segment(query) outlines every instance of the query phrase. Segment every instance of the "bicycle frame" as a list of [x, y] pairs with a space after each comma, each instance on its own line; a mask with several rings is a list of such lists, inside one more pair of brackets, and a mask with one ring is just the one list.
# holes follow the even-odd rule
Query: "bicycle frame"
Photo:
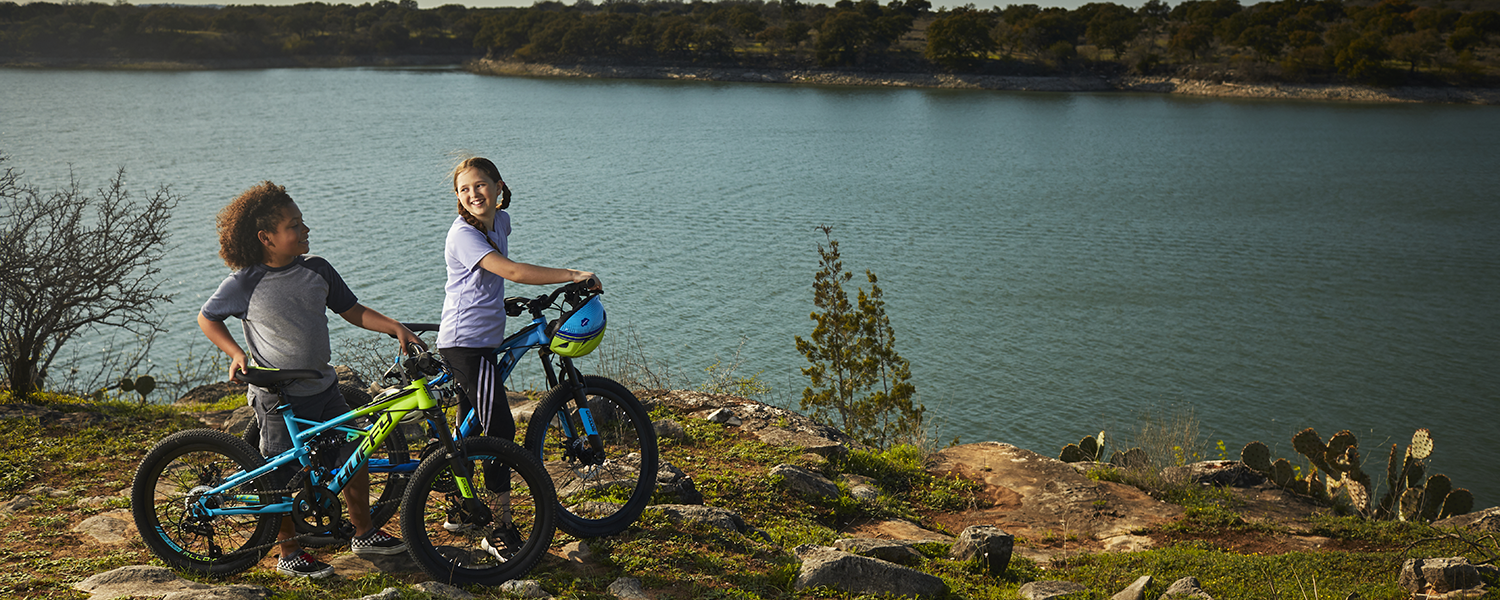
[[[547, 348], [552, 339], [545, 333], [547, 321], [543, 318], [534, 318], [530, 324], [505, 339], [502, 344], [493, 350], [499, 370], [500, 381], [505, 382], [524, 356], [533, 348]], [[461, 420], [455, 438], [461, 439], [478, 433], [479, 424], [473, 411]], [[585, 403], [579, 402], [585, 433], [593, 443], [597, 439], [597, 432], [591, 415]], [[377, 472], [399, 472], [412, 470], [416, 467], [381, 465], [382, 460], [378, 459], [370, 463], [371, 470]], [[543, 356], [541, 360], [549, 388], [558, 385], [559, 379], [551, 363]], [[580, 382], [579, 375], [568, 357], [562, 357], [564, 369], [571, 372], [566, 378]], [[563, 420], [564, 433], [571, 438], [577, 435], [568, 422]], [[445, 374], [437, 383], [445, 382], [449, 375]]]
[[[353, 410], [329, 421], [310, 421], [295, 416], [290, 406], [284, 403], [278, 406], [293, 440], [293, 448], [279, 454], [257, 469], [232, 475], [219, 485], [201, 494], [195, 508], [208, 516], [235, 515], [283, 514], [292, 512], [294, 501], [290, 499], [263, 505], [258, 495], [239, 494], [233, 497], [238, 501], [258, 503], [254, 506], [234, 507], [211, 507], [206, 504], [224, 492], [296, 461], [303, 466], [311, 465], [309, 441], [326, 432], [335, 431], [364, 438], [346, 461], [330, 473], [331, 477], [326, 488], [335, 493], [341, 492], [374, 452], [407, 414], [414, 410], [426, 412], [429, 420], [436, 420], [435, 425], [446, 429], [446, 416], [436, 409], [437, 403], [427, 390], [427, 380], [421, 377], [390, 397]], [[465, 500], [475, 498], [467, 472], [455, 478]], [[357, 418], [378, 414], [375, 423], [365, 430], [347, 425]], [[408, 470], [416, 470], [414, 464]]]

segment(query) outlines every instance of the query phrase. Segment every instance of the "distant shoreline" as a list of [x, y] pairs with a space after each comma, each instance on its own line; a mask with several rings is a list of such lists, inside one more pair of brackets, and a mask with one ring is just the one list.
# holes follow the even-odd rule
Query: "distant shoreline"
[[1247, 84], [1163, 77], [1130, 76], [1111, 78], [1096, 76], [1005, 76], [937, 73], [874, 73], [847, 71], [790, 70], [739, 68], [610, 66], [583, 65], [568, 66], [483, 59], [467, 63], [465, 69], [480, 74], [515, 76], [582, 78], [656, 79], [852, 86], [1062, 92], [1131, 92], [1164, 93], [1210, 97], [1375, 103], [1442, 103], [1500, 105], [1500, 88], [1375, 87], [1331, 84]]
[[254, 59], [172, 60], [66, 59], [59, 58], [11, 59], [0, 63], [5, 68], [149, 70], [169, 71], [298, 68], [451, 66], [482, 75], [570, 78], [647, 79], [822, 85], [840, 86], [1062, 92], [1134, 92], [1175, 94], [1205, 97], [1365, 103], [1431, 103], [1500, 105], [1500, 88], [1396, 87], [1389, 88], [1336, 84], [1238, 83], [1153, 76], [1007, 76], [939, 73], [889, 73], [800, 69], [785, 70], [736, 67], [564, 65], [502, 61], [450, 55], [406, 55], [386, 57], [359, 56], [287, 57]]

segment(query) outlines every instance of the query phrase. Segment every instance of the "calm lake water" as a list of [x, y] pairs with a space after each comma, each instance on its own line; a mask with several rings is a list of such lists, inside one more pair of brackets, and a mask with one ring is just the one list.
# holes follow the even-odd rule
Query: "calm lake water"
[[[1193, 412], [1211, 459], [1221, 439], [1235, 458], [1244, 443], [1259, 439], [1290, 460], [1292, 433], [1311, 425], [1325, 437], [1346, 428], [1358, 435], [1372, 473], [1383, 473], [1385, 448], [1427, 426], [1437, 442], [1432, 468], [1477, 493], [1479, 506], [1500, 504], [1500, 463], [1487, 442], [1496, 430], [1500, 393], [1500, 111], [1494, 107], [1324, 104], [1099, 94], [1055, 94], [665, 82], [513, 79], [438, 70], [349, 69], [163, 73], [0, 70], [0, 148], [31, 183], [53, 190], [73, 176], [95, 188], [121, 166], [138, 193], [166, 183], [184, 199], [172, 221], [174, 249], [162, 266], [176, 300], [164, 308], [170, 333], [158, 343], [153, 361], [169, 366], [199, 334], [192, 318], [227, 271], [217, 257], [213, 214], [238, 192], [264, 179], [285, 185], [308, 217], [314, 253], [328, 257], [367, 305], [405, 321], [437, 321], [442, 299], [442, 242], [455, 208], [446, 174], [455, 151], [494, 157], [515, 193], [514, 259], [601, 273], [613, 331], [632, 336], [676, 374], [701, 381], [704, 367], [741, 351], [740, 375], [758, 374], [774, 388], [767, 400], [793, 406], [806, 382], [792, 336], [809, 336], [817, 225], [833, 225], [849, 270], [879, 274], [899, 343], [939, 438], [1006, 441], [1045, 454], [1102, 429], [1123, 441], [1143, 423]], [[335, 336], [352, 335], [351, 327], [334, 317]]]

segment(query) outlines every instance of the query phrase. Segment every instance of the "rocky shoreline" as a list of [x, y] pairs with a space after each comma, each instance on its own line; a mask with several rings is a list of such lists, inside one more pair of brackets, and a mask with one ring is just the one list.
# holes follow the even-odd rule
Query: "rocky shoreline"
[[1005, 76], [935, 73], [875, 73], [837, 71], [653, 66], [557, 65], [483, 59], [467, 63], [465, 68], [474, 73], [509, 76], [634, 79], [657, 79], [850, 86], [1061, 92], [1136, 92], [1178, 94], [1191, 96], [1369, 103], [1443, 103], [1500, 105], [1500, 88], [1375, 87], [1328, 84], [1246, 84], [1165, 77], [1037, 76]]
[[729, 67], [667, 66], [564, 65], [495, 60], [445, 55], [408, 55], [387, 57], [347, 56], [282, 57], [253, 59], [142, 60], [53, 58], [0, 59], [0, 68], [143, 70], [212, 70], [237, 69], [383, 67], [459, 67], [477, 74], [532, 77], [676, 80], [845, 86], [1055, 92], [1128, 92], [1174, 94], [1203, 97], [1363, 103], [1427, 103], [1500, 105], [1500, 88], [1415, 87], [1411, 86], [1384, 88], [1338, 84], [1240, 83], [1158, 76], [1008, 76], [940, 73], [895, 73], [800, 69], [764, 69]]

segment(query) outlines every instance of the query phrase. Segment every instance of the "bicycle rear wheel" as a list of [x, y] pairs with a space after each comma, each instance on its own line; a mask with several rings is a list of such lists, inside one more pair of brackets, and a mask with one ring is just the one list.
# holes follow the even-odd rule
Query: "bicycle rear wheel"
[[[425, 573], [437, 581], [454, 585], [480, 584], [491, 587], [526, 574], [546, 554], [555, 531], [556, 500], [550, 478], [535, 458], [513, 442], [490, 437], [473, 437], [462, 440], [464, 459], [472, 473], [472, 489], [495, 519], [483, 524], [468, 514], [448, 460], [441, 451], [424, 459], [408, 483], [402, 509], [401, 530], [411, 555]], [[508, 474], [508, 481], [491, 481], [486, 477], [488, 472]], [[497, 490], [509, 489], [508, 504]], [[506, 512], [510, 515], [510, 528], [502, 526]]]
[[275, 542], [281, 518], [281, 514], [202, 516], [197, 509], [204, 504], [219, 508], [249, 508], [278, 501], [278, 495], [265, 492], [284, 487], [285, 481], [274, 471], [204, 501], [204, 492], [223, 483], [231, 476], [264, 466], [264, 459], [240, 439], [220, 431], [201, 429], [180, 432], [169, 436], [156, 445], [139, 466], [132, 487], [132, 509], [134, 520], [148, 548], [172, 568], [220, 577], [242, 572], [254, 566]]
[[569, 534], [579, 537], [598, 537], [616, 534], [624, 530], [640, 516], [654, 492], [658, 467], [658, 453], [654, 428], [646, 409], [627, 388], [605, 377], [585, 376], [584, 391], [589, 409], [604, 446], [601, 456], [587, 447], [583, 424], [571, 391], [562, 384], [550, 391], [537, 407], [527, 427], [525, 448], [541, 459], [556, 485], [559, 504], [558, 527]]

